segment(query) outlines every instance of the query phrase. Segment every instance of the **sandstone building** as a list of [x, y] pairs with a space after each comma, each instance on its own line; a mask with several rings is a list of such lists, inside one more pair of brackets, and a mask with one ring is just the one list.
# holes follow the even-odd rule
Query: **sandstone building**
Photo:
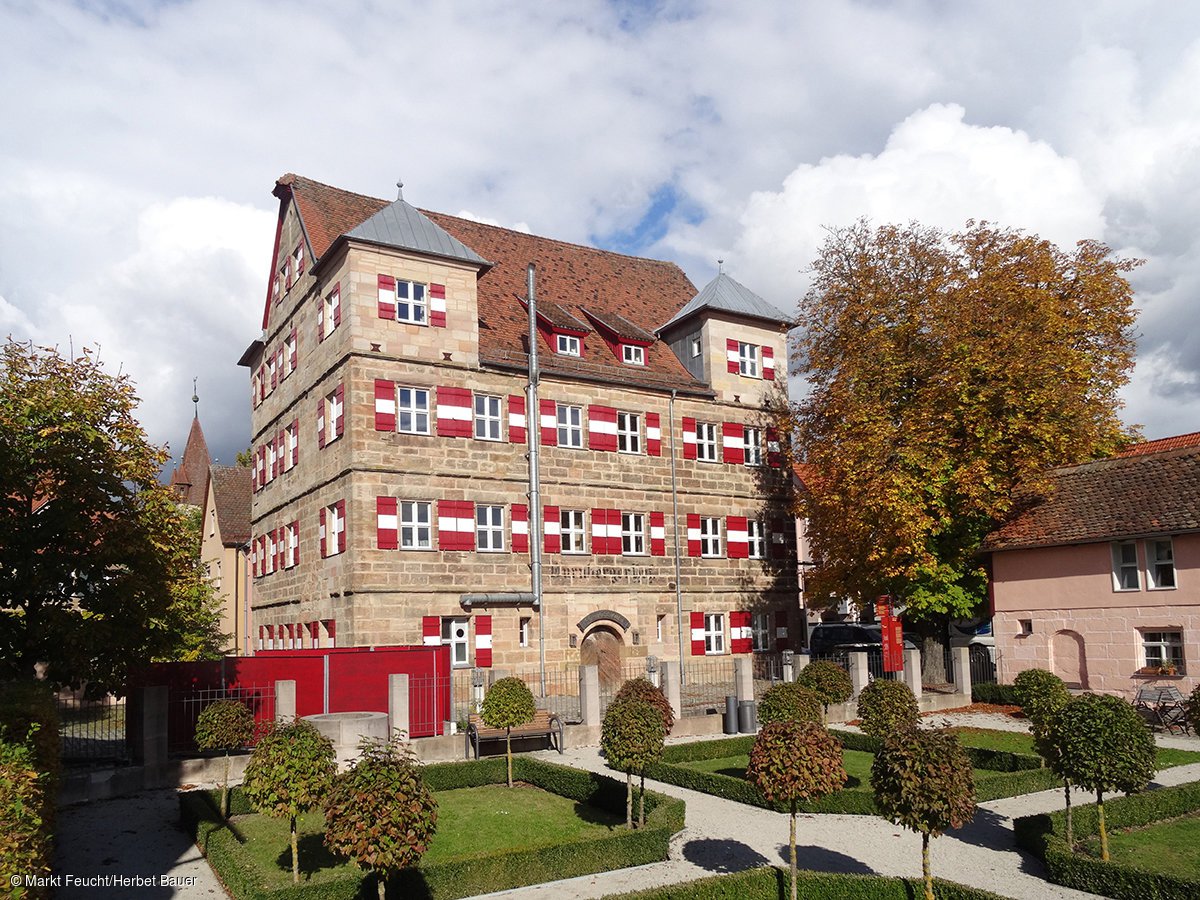
[[[699, 292], [675, 264], [619, 255], [356, 194], [287, 174], [274, 186], [280, 213], [261, 332], [240, 360], [250, 371], [254, 465], [252, 522], [253, 620], [260, 650], [359, 645], [449, 643], [455, 665], [518, 669], [538, 665], [540, 612], [532, 603], [527, 439], [538, 441], [541, 479], [544, 646], [548, 665], [596, 661], [609, 670], [620, 659], [650, 655], [671, 659], [786, 648], [799, 633], [794, 521], [788, 509], [791, 483], [768, 406], [786, 395], [786, 318], [724, 273]], [[537, 409], [527, 408], [528, 327], [526, 269], [535, 265], [540, 378]]]

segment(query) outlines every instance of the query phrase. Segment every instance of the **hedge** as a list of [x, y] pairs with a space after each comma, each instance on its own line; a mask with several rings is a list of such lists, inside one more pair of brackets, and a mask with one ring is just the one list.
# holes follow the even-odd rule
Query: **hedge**
[[[786, 870], [772, 867], [761, 867], [740, 872], [623, 894], [610, 896], [607, 900], [777, 900], [789, 896], [790, 888], [789, 874]], [[797, 893], [799, 900], [911, 900], [923, 896], [924, 888], [922, 880], [872, 875], [845, 874], [799, 871]], [[1001, 900], [999, 895], [976, 888], [934, 878], [936, 896], [941, 900]]]
[[1013, 685], [1009, 685], [990, 683], [972, 684], [972, 702], [977, 703], [985, 703], [997, 705], [1020, 706], [1015, 693]]
[[[1200, 895], [1200, 879], [1189, 879], [1143, 870], [1115, 862], [1105, 862], [1083, 853], [1072, 852], [1065, 840], [1065, 811], [1019, 818], [1013, 824], [1017, 844], [1043, 860], [1050, 881], [1073, 888], [1122, 900], [1193, 900]], [[1111, 829], [1139, 827], [1200, 811], [1200, 783], [1193, 783], [1105, 800], [1106, 826]], [[1078, 842], [1099, 833], [1096, 805], [1076, 806], [1073, 811], [1074, 836]]]
[[[413, 898], [456, 898], [667, 860], [671, 836], [683, 828], [686, 804], [681, 800], [646, 792], [647, 826], [639, 831], [622, 830], [599, 839], [463, 859], [403, 871], [389, 881], [388, 893]], [[291, 900], [343, 900], [374, 895], [373, 881], [367, 873], [350, 868], [345, 877], [272, 890], [262, 887], [244, 851], [235, 824], [221, 822], [217, 792], [195, 791], [180, 795], [181, 820], [236, 900], [252, 900], [286, 896]], [[608, 776], [576, 770], [526, 757], [513, 759], [514, 778], [559, 795], [624, 815], [625, 785]], [[434, 792], [506, 782], [506, 758], [494, 757], [476, 761], [426, 765], [421, 771], [426, 782]], [[235, 788], [230, 795], [230, 815], [251, 811], [241, 790]]]

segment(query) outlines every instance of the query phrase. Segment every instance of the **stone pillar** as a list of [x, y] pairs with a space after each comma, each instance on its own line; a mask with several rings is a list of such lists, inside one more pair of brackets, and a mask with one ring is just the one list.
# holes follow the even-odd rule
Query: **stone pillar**
[[151, 686], [143, 689], [140, 760], [145, 767], [150, 768], [166, 764], [168, 757], [168, 688], [164, 686]]
[[795, 681], [800, 670], [808, 663], [809, 659], [808, 655], [799, 655], [795, 654], [791, 651], [783, 651], [782, 656], [782, 678], [783, 682], [788, 683]]
[[972, 692], [972, 687], [969, 660], [969, 648], [965, 647], [951, 648], [953, 674], [956, 692], [964, 695], [969, 704]]
[[389, 738], [398, 729], [404, 732], [407, 738], [410, 730], [410, 711], [409, 674], [388, 674], [388, 732]]
[[661, 689], [669, 702], [677, 720], [682, 717], [681, 696], [681, 667], [679, 661], [667, 660], [660, 663], [661, 679]]
[[296, 682], [292, 680], [276, 680], [275, 685], [275, 716], [277, 721], [290, 722], [296, 718]]
[[582, 725], [602, 725], [600, 705], [600, 687], [598, 673], [598, 667], [593, 664], [579, 667], [579, 691]]
[[903, 679], [912, 691], [915, 698], [920, 699], [922, 695], [922, 685], [920, 651], [915, 649], [904, 649], [904, 662]]
[[866, 652], [849, 652], [848, 658], [853, 689], [853, 698], [856, 699], [861, 691], [866, 687], [869, 682], [868, 656]]
[[735, 692], [739, 702], [754, 700], [753, 672], [752, 659], [747, 656], [738, 656], [733, 659]]

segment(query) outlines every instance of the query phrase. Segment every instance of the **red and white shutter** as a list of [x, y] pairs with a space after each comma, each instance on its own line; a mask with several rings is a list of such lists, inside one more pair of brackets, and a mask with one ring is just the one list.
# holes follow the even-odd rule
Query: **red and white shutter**
[[650, 551], [652, 556], [665, 556], [665, 517], [663, 512], [651, 512], [649, 517], [650, 523]]
[[288, 470], [286, 439], [286, 430], [282, 429], [278, 432], [277, 439], [277, 455], [278, 473], [282, 474]]
[[591, 513], [592, 529], [592, 554], [607, 554], [611, 552], [609, 548], [608, 509], [592, 509]]
[[340, 294], [340, 285], [335, 285], [332, 294], [332, 311], [334, 323], [334, 329], [340, 325], [341, 321]]
[[743, 654], [752, 652], [752, 642], [751, 613], [747, 611], [735, 611], [730, 612], [729, 616], [730, 624], [730, 651], [735, 654]]
[[656, 413], [647, 413], [645, 417], [646, 425], [646, 444], [647, 454], [651, 456], [661, 456], [661, 433], [660, 416]]
[[509, 442], [522, 444], [526, 443], [527, 435], [526, 401], [524, 397], [517, 395], [509, 395], [508, 400], [508, 414]]
[[265, 625], [266, 633], [266, 642], [265, 649], [270, 650], [276, 649], [275, 644], [275, 625]]
[[396, 398], [395, 383], [389, 380], [375, 379], [374, 384], [375, 408], [375, 431], [394, 432], [396, 427]]
[[723, 461], [728, 464], [743, 465], [745, 460], [744, 439], [744, 426], [739, 423], [727, 423], [722, 423]]
[[314, 649], [320, 648], [320, 621], [312, 621], [307, 624], [310, 637], [310, 646]]
[[761, 347], [762, 375], [765, 380], [775, 380], [775, 364], [772, 347], [764, 345]]
[[298, 329], [294, 326], [290, 333], [290, 366], [292, 371], [296, 370], [298, 359]]
[[617, 448], [617, 430], [616, 425], [617, 411], [613, 408], [591, 404], [588, 408], [588, 435], [589, 449], [594, 451], [615, 452]]
[[689, 557], [700, 557], [702, 548], [701, 539], [700, 518], [699, 514], [687, 514], [687, 548]]
[[258, 460], [259, 472], [259, 484], [264, 486], [267, 482], [267, 449], [265, 445], [259, 447], [259, 456]]
[[682, 418], [683, 440], [683, 459], [697, 459], [697, 427], [696, 419], [689, 417]]
[[271, 358], [269, 367], [271, 385], [271, 389], [274, 390], [278, 384], [280, 370], [276, 363], [277, 354], [274, 352], [270, 353]]
[[429, 289], [430, 305], [429, 322], [432, 327], [446, 327], [447, 323], [446, 290], [444, 285], [438, 284], [430, 284]]
[[788, 649], [790, 644], [786, 613], [782, 612], [777, 612], [773, 614], [775, 620], [776, 650], [781, 651]]
[[492, 615], [480, 615], [475, 617], [475, 666], [481, 668], [490, 668], [492, 664]]
[[728, 516], [726, 522], [727, 548], [727, 558], [739, 558], [744, 559], [749, 557], [749, 548], [747, 518], [739, 516]]
[[275, 539], [275, 546], [274, 563], [273, 568], [277, 571], [282, 571], [285, 567], [286, 553], [286, 527], [280, 527], [274, 531]]
[[470, 501], [456, 501], [438, 500], [438, 511], [439, 546], [441, 550], [449, 550], [470, 551], [475, 549], [475, 521], [474, 504]]
[[545, 506], [543, 513], [543, 552], [556, 554], [561, 552], [561, 534], [560, 509], [556, 506]]
[[620, 510], [610, 509], [607, 514], [608, 516], [608, 543], [609, 553], [616, 555], [622, 554], [622, 514]]
[[317, 338], [319, 343], [325, 339], [324, 314], [324, 303], [319, 294], [316, 299], [317, 303]]
[[557, 404], [554, 400], [539, 399], [540, 441], [543, 446], [557, 446]]
[[511, 548], [513, 553], [529, 553], [529, 534], [528, 507], [524, 504], [512, 504], [510, 513], [511, 525]]
[[258, 578], [258, 570], [259, 564], [258, 559], [257, 540], [252, 538], [251, 543], [251, 561], [252, 577]]
[[326, 443], [326, 414], [324, 397], [317, 400], [317, 440], [319, 448], [324, 448]]
[[266, 634], [266, 626], [260, 625], [258, 629], [258, 645], [257, 649], [261, 651], [267, 648], [265, 644]]
[[253, 466], [251, 466], [252, 482], [252, 492], [258, 492], [259, 486], [257, 460], [257, 451], [252, 448], [251, 453]]
[[300, 433], [299, 428], [299, 418], [293, 419], [292, 428], [293, 434], [295, 438], [291, 453], [291, 464], [294, 468], [298, 463], [299, 451], [299, 437]]
[[705, 656], [705, 630], [704, 613], [693, 611], [690, 615], [691, 645], [691, 654], [694, 656]]
[[335, 391], [335, 395], [337, 402], [337, 417], [335, 423], [335, 433], [338, 438], [344, 435], [345, 411], [345, 401], [344, 384], [339, 384]]
[[437, 424], [437, 435], [443, 437], [470, 437], [472, 429], [472, 407], [471, 390], [444, 386], [438, 386], [436, 390], [437, 404], [436, 414]]
[[380, 550], [393, 550], [398, 549], [398, 502], [396, 498], [380, 496], [377, 500], [377, 545]]
[[782, 449], [777, 429], [774, 427], [767, 427], [766, 432], [767, 454], [768, 465], [774, 467], [780, 467], [782, 464]]
[[294, 537], [294, 546], [291, 553], [291, 566], [299, 565], [300, 559], [299, 521], [295, 520], [291, 525], [291, 536]]
[[426, 646], [440, 646], [442, 642], [441, 639], [441, 624], [439, 616], [422, 616], [422, 643]]
[[787, 543], [786, 522], [782, 519], [776, 519], [771, 521], [770, 525], [771, 531], [771, 544], [770, 555], [772, 559], [784, 559], [787, 555]]
[[323, 506], [319, 512], [319, 538], [320, 554], [322, 558], [326, 558], [328, 554], [327, 525], [327, 509]]
[[377, 314], [379, 318], [396, 319], [396, 294], [395, 277], [380, 274], [378, 278], [378, 291]]
[[739, 342], [734, 339], [727, 339], [727, 372], [734, 374], [740, 374], [740, 352]]
[[303, 240], [301, 243], [297, 245], [295, 252], [295, 257], [298, 275], [303, 275], [305, 268], [305, 256], [303, 250]]
[[340, 527], [337, 537], [337, 552], [341, 553], [345, 552], [347, 539], [348, 523], [346, 512], [346, 500], [339, 500], [336, 504]]

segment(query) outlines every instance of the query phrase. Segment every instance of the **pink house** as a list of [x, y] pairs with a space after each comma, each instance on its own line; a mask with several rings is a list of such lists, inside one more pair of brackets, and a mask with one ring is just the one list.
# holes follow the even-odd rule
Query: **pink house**
[[994, 623], [999, 681], [1007, 684], [1022, 670], [1036, 666], [1052, 670], [1072, 686], [1131, 697], [1141, 684], [1174, 684], [1186, 695], [1200, 682], [1200, 432], [1133, 446], [1116, 457], [1051, 471], [1049, 491], [1025, 507], [1012, 521], [989, 536], [982, 548], [991, 558]]

